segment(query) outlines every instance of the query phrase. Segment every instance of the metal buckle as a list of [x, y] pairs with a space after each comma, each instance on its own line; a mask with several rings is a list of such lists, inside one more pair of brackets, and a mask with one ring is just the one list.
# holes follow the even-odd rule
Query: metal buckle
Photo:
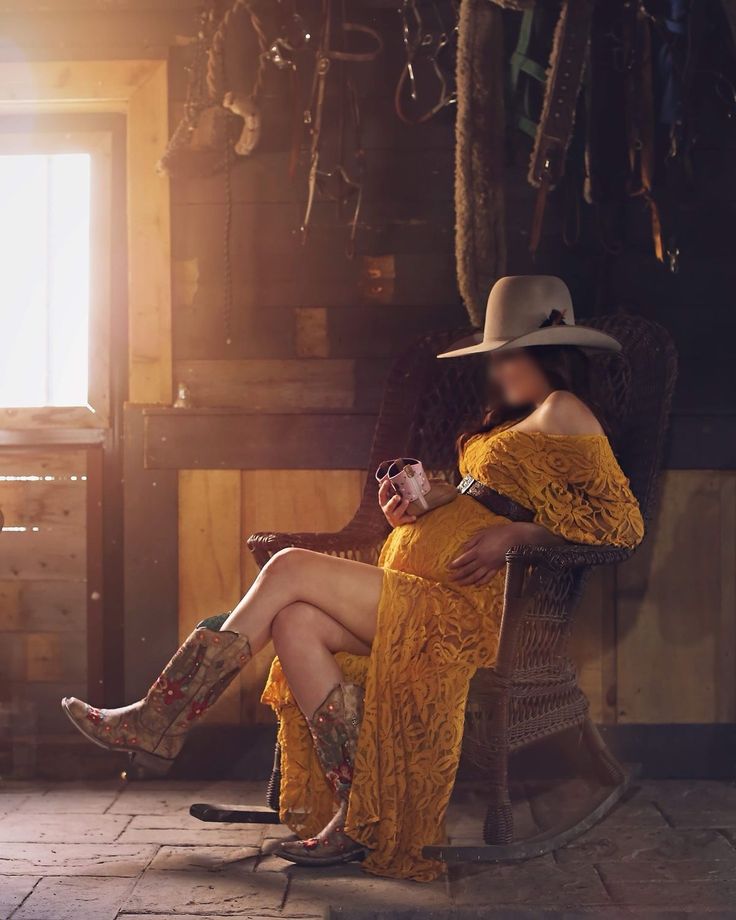
[[457, 487], [458, 492], [461, 494], [466, 494], [472, 486], [475, 481], [473, 477], [467, 474], [461, 481]]

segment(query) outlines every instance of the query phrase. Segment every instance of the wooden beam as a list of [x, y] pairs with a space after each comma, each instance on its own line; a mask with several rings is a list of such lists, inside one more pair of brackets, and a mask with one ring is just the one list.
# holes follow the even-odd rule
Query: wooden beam
[[186, 384], [190, 391], [193, 404], [199, 407], [229, 407], [255, 409], [284, 413], [297, 413], [312, 409], [351, 409], [354, 404], [354, 362], [346, 359], [329, 360], [295, 359], [193, 360], [177, 361], [175, 365], [175, 380]]
[[240, 470], [279, 469], [364, 469], [369, 454], [375, 423], [375, 415], [342, 412], [305, 414], [263, 414], [224, 409], [176, 410], [150, 410], [145, 411], [145, 462], [148, 469], [236, 469]]
[[163, 61], [140, 60], [99, 60], [83, 61], [0, 62], [0, 114], [28, 111], [57, 112], [61, 111], [125, 113], [132, 94], [164, 65]]
[[163, 470], [150, 471], [143, 468], [143, 418], [140, 408], [128, 406], [125, 412], [124, 465], [124, 511], [125, 693], [127, 699], [136, 699], [148, 689], [151, 679], [168, 659], [178, 644], [178, 562], [177, 539], [178, 503], [177, 477], [175, 472]]
[[69, 446], [70, 447], [99, 445], [104, 444], [108, 433], [102, 429], [47, 428], [43, 429], [10, 429], [0, 428], [0, 447], [6, 448], [17, 447]]
[[[104, 453], [98, 449], [88, 449], [87, 454], [86, 537], [87, 621], [87, 668], [88, 700], [92, 705], [103, 706], [110, 701], [112, 684], [119, 693], [121, 689], [122, 665], [119, 649], [111, 650], [109, 620], [105, 617], [104, 540], [104, 520], [103, 511], [104, 489]], [[108, 672], [108, 665], [112, 666]]]
[[[229, 470], [182, 470], [178, 475], [179, 509], [179, 640], [183, 640], [201, 619], [231, 610], [241, 597], [241, 473]], [[239, 723], [241, 708], [240, 680], [235, 680], [216, 703], [207, 721]]]
[[168, 83], [166, 62], [156, 62], [148, 77], [137, 84], [129, 98], [127, 132], [128, 146], [127, 169], [128, 197], [129, 331], [129, 397], [132, 402], [170, 404], [172, 400], [171, 339], [171, 265], [169, 184], [166, 178], [156, 174], [156, 165], [168, 141]]
[[[196, 10], [202, 7], [200, 0], [114, 0], [114, 4], [109, 0], [56, 0], [53, 4], [54, 11], [77, 12], [100, 11], [104, 12], [121, 11], [175, 11], [185, 9]], [[51, 5], [49, 0], [2, 0], [2, 13], [18, 11], [24, 13], [30, 13], [35, 12], [48, 13]]]

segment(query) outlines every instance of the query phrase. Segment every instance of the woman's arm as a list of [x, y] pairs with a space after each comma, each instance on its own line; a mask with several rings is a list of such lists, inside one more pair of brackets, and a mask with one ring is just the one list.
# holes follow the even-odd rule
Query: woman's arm
[[462, 585], [485, 584], [505, 565], [505, 554], [511, 547], [525, 544], [550, 546], [565, 544], [565, 540], [541, 525], [521, 522], [495, 526], [482, 531], [465, 544], [462, 554], [449, 564], [453, 573], [451, 579]]

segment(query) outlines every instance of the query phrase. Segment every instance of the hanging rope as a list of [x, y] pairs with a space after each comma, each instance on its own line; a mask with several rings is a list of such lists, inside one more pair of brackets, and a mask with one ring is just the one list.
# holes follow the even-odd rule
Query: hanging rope
[[254, 81], [248, 95], [252, 99], [257, 98], [262, 86], [269, 44], [262, 20], [253, 10], [251, 0], [235, 0], [222, 16], [218, 26], [212, 36], [208, 52], [206, 78], [206, 82], [210, 101], [222, 105], [225, 95], [231, 88], [227, 86], [226, 45], [228, 35], [239, 13], [247, 12], [251, 26], [256, 36], [260, 53]]

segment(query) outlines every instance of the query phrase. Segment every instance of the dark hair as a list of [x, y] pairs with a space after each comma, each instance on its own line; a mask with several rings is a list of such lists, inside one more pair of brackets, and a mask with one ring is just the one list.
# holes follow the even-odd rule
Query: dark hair
[[[610, 431], [604, 414], [596, 402], [591, 390], [590, 362], [587, 354], [577, 346], [567, 345], [528, 345], [524, 350], [535, 362], [546, 377], [552, 389], [571, 392], [587, 405], [596, 417], [607, 435]], [[483, 417], [476, 425], [463, 432], [458, 439], [458, 449], [462, 448], [468, 440], [476, 435], [488, 432], [502, 424], [519, 421], [533, 410], [533, 406], [512, 407], [503, 402], [499, 393], [492, 391], [490, 400]]]

